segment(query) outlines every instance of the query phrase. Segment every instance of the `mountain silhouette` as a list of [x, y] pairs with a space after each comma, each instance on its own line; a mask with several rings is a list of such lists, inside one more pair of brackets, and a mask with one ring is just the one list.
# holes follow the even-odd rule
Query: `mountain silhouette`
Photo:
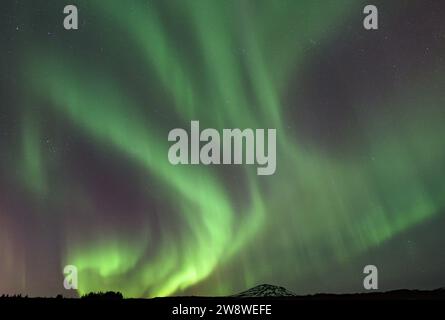
[[288, 290], [283, 287], [266, 284], [262, 284], [245, 291], [242, 292], [238, 294], [233, 295], [233, 297], [287, 297], [296, 296], [294, 293]]

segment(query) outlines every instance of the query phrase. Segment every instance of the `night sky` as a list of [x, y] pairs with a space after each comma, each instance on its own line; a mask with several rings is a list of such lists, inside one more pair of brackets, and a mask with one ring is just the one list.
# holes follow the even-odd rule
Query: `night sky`
[[[129, 298], [191, 294], [196, 295], [228, 295], [262, 283], [281, 285], [298, 294], [363, 291], [363, 266], [370, 264], [378, 266], [380, 290], [403, 288], [431, 289], [445, 286], [445, 2], [437, 0], [398, 1], [320, 0], [177, 0], [159, 1], [137, 0], [75, 0], [3, 0], [0, 7], [0, 294], [22, 293], [34, 296], [75, 295], [95, 291], [119, 291]], [[191, 120], [199, 120], [202, 128], [277, 128], [277, 170], [273, 176], [258, 176], [254, 165], [174, 166], [168, 162], [168, 132], [174, 128], [189, 129]], [[63, 28], [63, 6], [73, 3], [79, 7], [79, 31], [68, 31]], [[363, 28], [363, 7], [374, 3], [379, 9], [379, 30], [368, 31]], [[63, 289], [63, 266], [74, 265], [79, 269], [79, 292]]]

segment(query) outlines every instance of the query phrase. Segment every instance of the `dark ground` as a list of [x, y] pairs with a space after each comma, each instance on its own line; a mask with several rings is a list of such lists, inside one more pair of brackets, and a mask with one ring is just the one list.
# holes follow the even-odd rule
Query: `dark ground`
[[[0, 311], [8, 307], [17, 315], [23, 312], [50, 313], [57, 315], [66, 314], [83, 316], [97, 313], [103, 319], [107, 316], [117, 316], [130, 319], [137, 315], [141, 315], [146, 319], [292, 319], [297, 318], [301, 315], [319, 316], [326, 318], [351, 316], [358, 320], [364, 317], [388, 317], [393, 316], [401, 319], [406, 316], [414, 316], [424, 318], [429, 314], [442, 314], [445, 304], [445, 288], [431, 291], [405, 290], [399, 290], [387, 292], [335, 295], [331, 294], [319, 294], [307, 296], [269, 297], [249, 297], [245, 298], [233, 297], [179, 297], [144, 299], [123, 299], [119, 293], [108, 293], [92, 294], [79, 299], [65, 298], [61, 297], [51, 298], [0, 297]], [[226, 306], [243, 305], [270, 305], [271, 314], [242, 315], [236, 314], [218, 313], [222, 305]], [[197, 315], [173, 315], [174, 307], [206, 307], [204, 318]]]

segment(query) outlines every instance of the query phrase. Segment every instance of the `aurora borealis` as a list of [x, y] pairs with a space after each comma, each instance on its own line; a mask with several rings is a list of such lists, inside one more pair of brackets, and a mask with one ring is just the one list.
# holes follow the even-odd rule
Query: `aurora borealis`
[[[381, 289], [408, 288], [432, 288], [444, 286], [445, 168], [445, 5], [439, 1], [373, 1], [379, 8], [380, 30], [364, 31], [362, 9], [369, 1], [345, 0], [175, 0], [159, 1], [137, 0], [78, 0], [79, 31], [63, 30], [63, 0], [32, 1], [8, 0], [1, 3], [0, 90], [0, 293], [39, 295], [64, 294], [62, 267], [75, 264], [79, 271], [79, 294], [109, 290], [120, 291], [127, 297], [150, 297], [188, 294], [201, 295], [228, 295], [264, 282], [281, 285], [297, 293], [362, 291], [363, 266], [374, 263], [379, 269]], [[210, 128], [277, 128], [277, 164], [274, 176], [257, 176], [255, 166], [172, 166], [168, 160], [168, 132], [173, 128], [187, 128], [193, 119]]]

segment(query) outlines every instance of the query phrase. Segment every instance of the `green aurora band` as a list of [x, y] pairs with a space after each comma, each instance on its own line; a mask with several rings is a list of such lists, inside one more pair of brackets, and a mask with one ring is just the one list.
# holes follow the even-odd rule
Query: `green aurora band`
[[[323, 273], [334, 264], [342, 264], [439, 213], [445, 202], [445, 183], [436, 173], [442, 171], [445, 159], [443, 115], [433, 83], [445, 85], [442, 65], [435, 80], [426, 76], [411, 84], [409, 99], [404, 88], [379, 101], [392, 111], [384, 121], [365, 112], [374, 105], [357, 105], [356, 109], [365, 138], [359, 141], [367, 157], [335, 154], [304, 142], [304, 138], [289, 129], [293, 124], [284, 97], [292, 78], [298, 78], [311, 54], [307, 43], [328, 41], [362, 7], [361, 1], [158, 1], [79, 1], [81, 20], [86, 22], [77, 33], [64, 35], [65, 45], [39, 42], [30, 38], [24, 41], [21, 66], [23, 114], [21, 128], [22, 139], [15, 165], [20, 167], [21, 179], [39, 212], [59, 212], [64, 238], [60, 266], [75, 265], [79, 271], [79, 295], [94, 291], [116, 290], [128, 297], [177, 295], [207, 281], [213, 285], [202, 293], [225, 294], [260, 283], [278, 273], [286, 273], [297, 279], [315, 273]], [[47, 113], [60, 121], [53, 135], [73, 130], [97, 151], [124, 162], [138, 172], [141, 187], [147, 181], [147, 199], [155, 198], [162, 210], [144, 213], [137, 224], [127, 227], [108, 221], [107, 212], [98, 212], [94, 197], [83, 187], [85, 182], [64, 168], [65, 158], [57, 152], [48, 155], [41, 141], [46, 129], [40, 120]], [[175, 127], [187, 128], [191, 120], [199, 120], [202, 126], [217, 128], [277, 128], [277, 173], [270, 177], [257, 176], [253, 167], [222, 168], [199, 166], [171, 166], [167, 158], [167, 131]], [[121, 212], [122, 219], [132, 220], [132, 212]], [[237, 276], [227, 276], [231, 267], [237, 270]], [[62, 172], [63, 183], [53, 177]], [[298, 100], [291, 108], [299, 108]]]

